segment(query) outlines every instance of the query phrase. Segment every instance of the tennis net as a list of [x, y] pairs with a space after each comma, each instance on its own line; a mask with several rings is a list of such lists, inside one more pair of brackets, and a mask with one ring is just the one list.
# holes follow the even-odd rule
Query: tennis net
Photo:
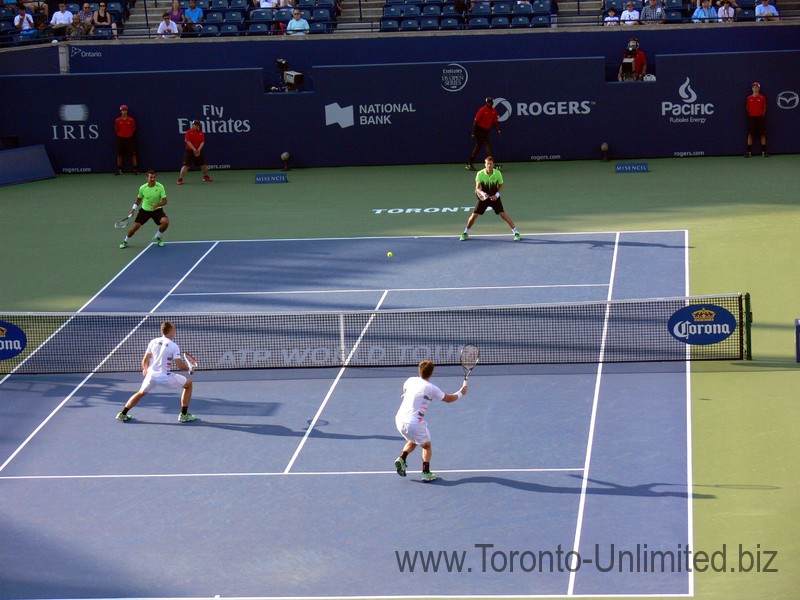
[[427, 358], [439, 364], [459, 364], [459, 349], [467, 342], [480, 346], [482, 364], [527, 364], [750, 359], [750, 317], [749, 294], [722, 295], [584, 303], [491, 307], [286, 314], [228, 313], [191, 314], [69, 313], [0, 313], [0, 373], [73, 373], [138, 371], [149, 340], [160, 335], [160, 322], [171, 321], [177, 326], [175, 340], [182, 350], [193, 354], [203, 369], [413, 365]]

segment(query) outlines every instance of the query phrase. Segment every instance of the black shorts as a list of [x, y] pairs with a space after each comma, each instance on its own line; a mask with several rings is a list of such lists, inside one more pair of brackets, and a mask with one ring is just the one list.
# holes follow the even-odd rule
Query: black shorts
[[486, 209], [491, 207], [494, 212], [498, 215], [504, 211], [502, 202], [499, 198], [496, 200], [486, 200], [478, 199], [478, 200], [472, 212], [479, 215], [483, 215]]
[[116, 150], [118, 155], [124, 156], [128, 156], [136, 154], [137, 150], [136, 145], [136, 141], [135, 136], [128, 137], [128, 138], [117, 136], [116, 141]]
[[490, 130], [475, 126], [475, 139], [477, 143], [486, 145], [487, 141], [488, 143]]
[[167, 216], [165, 215], [163, 208], [159, 208], [154, 211], [147, 211], [143, 209], [139, 210], [136, 217], [135, 222], [141, 225], [145, 224], [152, 219], [156, 225], [160, 225], [162, 218]]
[[194, 151], [186, 149], [183, 162], [183, 166], [201, 166], [206, 164], [203, 151], [200, 152], [199, 156], [195, 156]]
[[748, 131], [749, 135], [765, 135], [766, 133], [765, 116], [756, 117], [752, 117], [748, 117]]

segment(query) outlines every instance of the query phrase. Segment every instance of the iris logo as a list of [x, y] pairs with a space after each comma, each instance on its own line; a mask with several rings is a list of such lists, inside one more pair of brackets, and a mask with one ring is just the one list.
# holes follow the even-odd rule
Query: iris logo
[[777, 104], [779, 108], [784, 109], [793, 109], [797, 107], [800, 103], [800, 99], [797, 92], [792, 91], [784, 91], [777, 95]]
[[675, 102], [665, 101], [661, 103], [661, 115], [664, 116], [670, 115], [670, 122], [690, 122], [705, 123], [707, 115], [713, 115], [715, 111], [715, 107], [713, 103], [696, 102], [699, 97], [692, 87], [688, 76], [685, 81], [678, 89], [678, 94], [683, 102]]
[[346, 107], [342, 107], [337, 103], [325, 105], [325, 116], [326, 126], [337, 124], [342, 128], [350, 127], [354, 125], [354, 109], [352, 105]]
[[511, 103], [507, 99], [503, 98], [494, 98], [494, 106], [498, 113], [498, 118], [499, 122], [505, 122], [511, 115], [513, 111]]
[[52, 134], [52, 140], [61, 140], [65, 141], [78, 140], [94, 140], [99, 138], [99, 125], [92, 123], [86, 123], [89, 119], [89, 109], [87, 105], [83, 104], [64, 104], [59, 107], [59, 116], [62, 123], [51, 126]]
[[61, 105], [59, 109], [59, 115], [62, 121], [84, 121], [88, 120], [89, 114], [88, 106], [84, 104], [70, 104], [66, 105]]

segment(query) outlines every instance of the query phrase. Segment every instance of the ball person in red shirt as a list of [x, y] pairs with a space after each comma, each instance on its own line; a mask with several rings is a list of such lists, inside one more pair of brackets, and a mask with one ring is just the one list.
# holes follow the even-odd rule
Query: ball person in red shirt
[[761, 84], [755, 81], [752, 85], [752, 94], [746, 98], [746, 110], [748, 117], [748, 127], [747, 148], [744, 157], [748, 158], [752, 156], [752, 148], [754, 136], [760, 136], [761, 150], [761, 155], [765, 157], [769, 156], [766, 143], [766, 135], [765, 116], [767, 105], [766, 99], [760, 92]]
[[499, 127], [498, 114], [493, 105], [493, 97], [486, 97], [484, 105], [479, 108], [473, 121], [471, 138], [476, 141], [465, 169], [471, 171], [475, 171], [473, 163], [479, 152], [482, 147], [486, 146], [486, 156], [491, 156], [492, 152], [489, 140], [489, 133], [493, 126], [496, 130], [499, 137], [502, 133]]
[[209, 182], [214, 181], [209, 176], [206, 162], [203, 151], [205, 144], [205, 135], [201, 128], [201, 122], [198, 120], [194, 120], [190, 128], [185, 135], [185, 151], [183, 163], [176, 185], [182, 185], [184, 176], [192, 165], [200, 166], [203, 174], [202, 181]]
[[136, 124], [135, 119], [128, 114], [128, 106], [124, 104], [120, 106], [121, 116], [116, 118], [114, 127], [116, 135], [116, 164], [117, 166], [116, 175], [122, 175], [122, 169], [123, 157], [128, 156], [133, 167], [133, 174], [139, 175], [136, 141], [135, 135], [136, 131]]

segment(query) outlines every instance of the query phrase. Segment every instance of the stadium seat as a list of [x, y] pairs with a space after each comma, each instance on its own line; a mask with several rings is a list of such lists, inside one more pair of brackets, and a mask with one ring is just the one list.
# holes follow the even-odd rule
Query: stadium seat
[[288, 8], [282, 8], [274, 12], [274, 21], [283, 23], [287, 23], [293, 19], [292, 9]]
[[518, 15], [531, 15], [533, 12], [533, 6], [529, 3], [527, 4], [514, 4], [512, 10], [513, 14]]
[[380, 31], [385, 32], [395, 32], [399, 30], [399, 21], [394, 18], [383, 18], [380, 23]]
[[442, 8], [441, 12], [441, 16], [446, 17], [452, 17], [461, 18], [462, 14], [456, 11], [455, 5], [451, 4], [445, 4]]
[[619, 16], [625, 8], [625, 4], [626, 0], [606, 0], [606, 4], [605, 7], [607, 12], [610, 8], [614, 8], [615, 11]]
[[419, 31], [419, 22], [417, 19], [409, 18], [404, 18], [400, 24], [400, 31]]
[[403, 4], [400, 8], [403, 18], [418, 19], [421, 15], [421, 9], [419, 5], [409, 4]]
[[236, 23], [223, 23], [220, 28], [220, 36], [228, 37], [233, 36], [238, 36], [240, 32], [240, 28]]
[[329, 25], [323, 21], [314, 21], [310, 23], [310, 33], [313, 34], [329, 33], [330, 29]]
[[490, 26], [490, 22], [488, 18], [483, 16], [477, 17], [471, 17], [468, 22], [468, 29], [488, 29]]
[[251, 12], [249, 19], [251, 23], [269, 23], [273, 21], [273, 9], [256, 9]]
[[502, 29], [509, 28], [510, 24], [509, 17], [505, 16], [496, 16], [491, 18], [490, 24], [490, 28], [495, 29]]
[[491, 5], [487, 2], [478, 2], [473, 5], [470, 15], [474, 17], [481, 16], [488, 16], [492, 14]]
[[251, 23], [247, 31], [247, 36], [269, 35], [271, 29], [269, 24], [265, 22], [255, 22]]
[[551, 15], [551, 5], [550, 0], [535, 0], [532, 2], [533, 14], [536, 15]]
[[461, 28], [461, 23], [459, 19], [455, 17], [444, 17], [440, 19], [440, 29], [445, 30], [457, 30]]
[[423, 7], [422, 14], [423, 16], [434, 17], [439, 17], [441, 14], [441, 7], [437, 4], [425, 4]]
[[209, 0], [209, 9], [212, 11], [225, 11], [228, 7], [228, 0]]
[[531, 20], [531, 27], [550, 27], [550, 15], [534, 15]]
[[512, 4], [508, 2], [498, 2], [494, 4], [492, 11], [493, 15], [498, 16], [507, 16], [511, 15], [512, 11]]
[[211, 11], [205, 14], [205, 21], [204, 19], [205, 24], [221, 24], [224, 20], [224, 14], [219, 11]]
[[14, 13], [9, 7], [5, 6], [0, 6], [0, 21], [12, 21], [13, 25]]
[[525, 15], [516, 15], [511, 18], [510, 24], [510, 28], [526, 28], [530, 27], [530, 18]]
[[420, 22], [420, 30], [425, 31], [434, 31], [439, 29], [439, 18], [435, 16], [429, 16], [421, 18], [423, 19]]
[[684, 10], [685, 6], [684, 4], [684, 0], [666, 0], [665, 9], [670, 10]]
[[[756, 5], [756, 0], [742, 0], [741, 2], [737, 2], [738, 6], [741, 8], [752, 8], [754, 9]], [[773, 2], [771, 2], [771, 4], [776, 4]]]
[[81, 11], [81, 6], [77, 3], [67, 3], [66, 8], [66, 10], [72, 13], [73, 15]]
[[741, 8], [739, 12], [736, 17], [736, 21], [755, 21], [755, 10], [751, 8]]
[[120, 23], [124, 22], [123, 15], [124, 10], [121, 2], [108, 2], [106, 8], [107, 12], [111, 14], [115, 22]]
[[391, 19], [399, 19], [402, 15], [399, 5], [389, 5], [383, 7], [383, 17]]
[[674, 24], [683, 22], [684, 16], [682, 10], [670, 9], [665, 11], [665, 22]]
[[201, 34], [202, 37], [215, 37], [219, 35], [219, 24], [204, 24]]
[[316, 3], [312, 0], [298, 0], [297, 5], [296, 3], [296, 8], [312, 10], [316, 7]]
[[331, 11], [327, 8], [315, 8], [312, 12], [312, 21], [328, 22], [333, 20]]

